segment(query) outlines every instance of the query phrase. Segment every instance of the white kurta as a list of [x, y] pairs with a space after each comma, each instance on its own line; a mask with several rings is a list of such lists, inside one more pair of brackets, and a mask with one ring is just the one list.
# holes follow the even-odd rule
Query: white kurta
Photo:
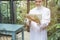
[[[47, 40], [47, 30], [46, 29], [42, 30], [43, 27], [47, 27], [50, 22], [50, 10], [49, 9], [42, 6], [38, 8], [36, 6], [34, 9], [30, 10], [29, 14], [41, 14], [42, 17], [40, 21], [41, 21], [41, 24], [38, 25], [36, 22], [31, 21], [30, 28], [30, 40]], [[41, 27], [42, 27], [42, 28], [41, 29]]]

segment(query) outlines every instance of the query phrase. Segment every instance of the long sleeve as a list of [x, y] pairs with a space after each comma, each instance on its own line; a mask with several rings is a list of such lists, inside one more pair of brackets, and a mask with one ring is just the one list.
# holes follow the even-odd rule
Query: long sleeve
[[46, 13], [42, 15], [42, 18], [40, 27], [43, 28], [48, 26], [50, 22], [50, 10], [46, 10], [48, 11]]

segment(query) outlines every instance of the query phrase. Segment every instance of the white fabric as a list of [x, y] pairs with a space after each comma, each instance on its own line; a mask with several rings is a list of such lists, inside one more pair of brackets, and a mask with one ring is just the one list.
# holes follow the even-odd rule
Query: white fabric
[[47, 40], [47, 30], [45, 29], [46, 30], [42, 30], [42, 28], [48, 26], [48, 25], [50, 22], [50, 10], [49, 9], [42, 6], [39, 8], [35, 7], [34, 9], [30, 10], [29, 14], [41, 14], [42, 17], [40, 21], [41, 21], [41, 24], [38, 25], [36, 22], [31, 21], [30, 30], [30, 40]]

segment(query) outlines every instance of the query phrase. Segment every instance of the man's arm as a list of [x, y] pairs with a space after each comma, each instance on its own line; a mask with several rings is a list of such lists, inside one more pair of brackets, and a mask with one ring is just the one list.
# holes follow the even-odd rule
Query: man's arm
[[[42, 30], [46, 29], [50, 23], [50, 18], [51, 20], [50, 15], [50, 10], [48, 10], [47, 15], [46, 13], [43, 17], [44, 19], [42, 21], [41, 26], [40, 26]], [[45, 16], [45, 17], [44, 18], [44, 16]]]

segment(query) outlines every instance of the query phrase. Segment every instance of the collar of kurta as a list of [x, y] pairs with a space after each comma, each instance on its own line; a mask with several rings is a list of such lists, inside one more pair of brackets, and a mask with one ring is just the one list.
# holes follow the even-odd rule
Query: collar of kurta
[[38, 7], [36, 7], [38, 11], [39, 10], [43, 8], [43, 6], [42, 6]]

